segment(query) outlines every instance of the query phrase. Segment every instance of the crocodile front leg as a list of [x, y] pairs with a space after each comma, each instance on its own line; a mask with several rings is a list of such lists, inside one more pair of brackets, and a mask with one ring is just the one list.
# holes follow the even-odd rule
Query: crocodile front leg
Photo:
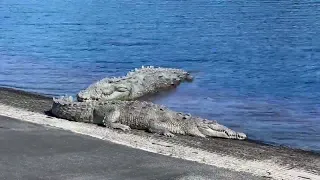
[[168, 130], [168, 129], [163, 126], [158, 123], [160, 122], [156, 123], [154, 120], [150, 120], [150, 127], [146, 130], [149, 132], [153, 133], [157, 133], [163, 135], [167, 137], [174, 137], [175, 135]]
[[121, 124], [122, 123], [113, 123], [111, 122], [109, 126], [112, 128], [117, 129], [121, 129], [123, 131], [130, 131], [131, 129], [129, 126]]

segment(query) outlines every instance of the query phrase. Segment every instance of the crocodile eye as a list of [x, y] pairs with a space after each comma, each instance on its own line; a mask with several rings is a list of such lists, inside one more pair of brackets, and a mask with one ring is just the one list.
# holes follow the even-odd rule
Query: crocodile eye
[[178, 112], [177, 115], [180, 116], [184, 117], [184, 115], [180, 112]]
[[119, 87], [118, 86], [117, 91], [122, 92], [128, 91], [127, 90], [127, 88], [123, 87]]

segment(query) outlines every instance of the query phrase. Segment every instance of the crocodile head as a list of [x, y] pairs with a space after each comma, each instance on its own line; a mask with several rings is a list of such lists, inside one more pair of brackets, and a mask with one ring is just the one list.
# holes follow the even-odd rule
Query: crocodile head
[[112, 82], [108, 83], [101, 83], [101, 85], [89, 88], [85, 90], [80, 91], [77, 95], [77, 100], [80, 101], [100, 100], [115, 100], [113, 99], [122, 100], [128, 100], [132, 91], [132, 84], [128, 83], [119, 83]]
[[194, 78], [189, 72], [187, 72], [183, 73], [183, 75], [184, 79], [188, 82], [192, 82]]
[[[170, 124], [169, 128], [170, 127], [182, 127], [184, 133], [182, 134], [186, 134], [194, 136], [205, 137], [213, 137], [232, 139], [243, 140], [247, 138], [247, 137], [244, 133], [236, 132], [224, 126], [217, 123], [216, 121], [210, 120], [205, 119], [180, 112], [175, 112], [165, 108], [161, 108], [169, 114], [164, 118], [170, 119], [171, 123], [175, 124], [174, 126]], [[179, 128], [172, 128], [170, 129], [174, 132], [178, 132]]]
[[160, 67], [156, 68], [152, 66], [148, 66], [150, 67], [142, 67], [141, 69], [137, 69], [128, 73], [129, 76], [150, 76], [148, 75], [162, 76], [163, 78], [172, 79], [170, 80], [176, 79], [176, 80], [181, 82], [185, 81], [189, 81], [189, 82], [193, 80], [193, 76], [188, 72], [182, 69], [168, 68], [162, 68]]
[[248, 137], [243, 133], [234, 131], [222, 125], [217, 123], [216, 121], [204, 119], [196, 117], [195, 120], [197, 124], [198, 128], [205, 136], [216, 137], [232, 139], [244, 140]]
[[172, 69], [168, 70], [168, 73], [165, 72], [161, 74], [164, 76], [164, 77], [176, 80], [177, 81], [184, 82], [182, 81], [192, 82], [194, 78], [193, 77], [189, 72], [179, 69]]

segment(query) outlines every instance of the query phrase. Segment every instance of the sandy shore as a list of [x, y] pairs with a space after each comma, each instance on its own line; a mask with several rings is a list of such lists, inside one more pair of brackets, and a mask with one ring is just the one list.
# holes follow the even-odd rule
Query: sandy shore
[[55, 118], [45, 115], [45, 111], [49, 110], [51, 106], [51, 98], [44, 96], [6, 88], [0, 88], [0, 114], [3, 115], [39, 124], [46, 124], [75, 132], [92, 136], [132, 147], [166, 155], [199, 162], [206, 164], [233, 170], [247, 172], [260, 176], [268, 177], [276, 179], [320, 179], [320, 157], [319, 153], [292, 149], [284, 147], [278, 147], [270, 146], [248, 141], [241, 141], [222, 139], [207, 139], [185, 136], [178, 136], [174, 138], [169, 138], [134, 130], [129, 133], [125, 133], [118, 131], [96, 126], [95, 125], [72, 122]]

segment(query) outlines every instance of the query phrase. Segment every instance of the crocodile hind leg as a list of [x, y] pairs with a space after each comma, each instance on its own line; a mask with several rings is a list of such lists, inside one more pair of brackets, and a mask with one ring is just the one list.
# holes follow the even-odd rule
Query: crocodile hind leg
[[151, 121], [150, 123], [150, 127], [146, 130], [149, 132], [153, 133], [157, 133], [163, 135], [167, 137], [172, 137], [176, 136], [172, 133], [165, 127], [158, 123], [154, 122], [154, 120], [149, 120]]
[[202, 137], [204, 137], [202, 138], [206, 137], [206, 135], [200, 131], [197, 127], [195, 127], [191, 129], [188, 129], [187, 134], [191, 136]]
[[106, 113], [100, 114], [96, 112], [101, 112], [101, 109], [97, 111], [94, 111], [94, 118], [93, 118], [95, 122], [100, 122], [107, 127], [115, 129], [120, 129], [124, 131], [129, 131], [131, 128], [129, 126], [119, 123], [120, 112], [115, 109], [112, 110], [114, 111], [110, 111]]
[[110, 123], [110, 127], [116, 129], [121, 129], [123, 131], [130, 131], [131, 129], [129, 126], [121, 124], [122, 123]]
[[105, 116], [103, 120], [104, 124], [109, 127], [116, 129], [121, 129], [123, 131], [128, 131], [132, 129], [128, 126], [120, 123], [118, 123], [120, 117], [120, 113], [119, 111], [115, 111], [111, 113], [110, 112], [109, 116]]

